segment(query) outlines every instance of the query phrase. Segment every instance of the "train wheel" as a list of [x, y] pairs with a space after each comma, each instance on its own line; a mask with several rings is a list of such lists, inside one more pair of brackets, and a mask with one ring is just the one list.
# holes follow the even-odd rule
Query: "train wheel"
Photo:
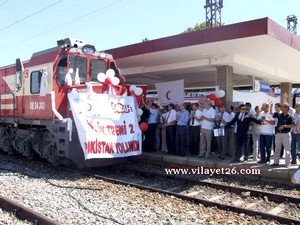
[[4, 150], [3, 151], [10, 155], [12, 155], [14, 153], [13, 148], [12, 148], [10, 139], [7, 137], [5, 137], [2, 143], [4, 144], [0, 147]]
[[23, 156], [30, 160], [32, 160], [34, 157], [34, 153], [32, 149], [31, 144], [29, 142], [25, 142], [23, 146], [23, 151], [21, 153]]
[[50, 149], [49, 154], [47, 158], [47, 161], [54, 165], [54, 166], [58, 166], [60, 163], [59, 157], [55, 154], [56, 150], [56, 146], [51, 146]]

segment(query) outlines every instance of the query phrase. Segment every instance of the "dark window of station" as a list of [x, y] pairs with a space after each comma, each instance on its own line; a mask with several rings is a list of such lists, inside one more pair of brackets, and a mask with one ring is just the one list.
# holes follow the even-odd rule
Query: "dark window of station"
[[40, 93], [40, 86], [42, 74], [40, 71], [35, 71], [31, 73], [30, 80], [30, 90], [31, 94], [35, 94]]
[[110, 69], [113, 69], [115, 72], [116, 76], [119, 76], [119, 74], [120, 76], [119, 71], [116, 66], [115, 62], [111, 62], [110, 65]]
[[87, 78], [87, 59], [79, 56], [75, 56], [71, 55], [69, 61], [70, 59], [70, 68], [73, 68], [72, 80], [75, 81], [76, 69], [78, 69], [79, 76], [80, 82], [81, 83], [85, 83]]
[[103, 60], [95, 59], [91, 59], [91, 81], [98, 81], [97, 79], [97, 75], [102, 72], [105, 73], [106, 69], [105, 66], [105, 62]]
[[57, 68], [57, 72], [56, 81], [58, 85], [62, 85], [65, 84], [65, 77], [67, 73], [67, 55], [65, 54], [63, 54], [60, 58]]

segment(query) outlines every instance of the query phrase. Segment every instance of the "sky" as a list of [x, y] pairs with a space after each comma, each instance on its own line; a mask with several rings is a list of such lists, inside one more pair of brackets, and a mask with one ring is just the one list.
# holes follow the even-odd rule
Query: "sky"
[[[27, 61], [34, 52], [44, 50], [56, 46], [56, 41], [68, 37], [84, 40], [95, 46], [97, 50], [104, 50], [140, 42], [145, 38], [150, 40], [182, 33], [186, 28], [191, 27], [198, 23], [205, 22], [205, 0], [134, 0], [41, 0], [0, 0], [0, 67], [14, 63], [17, 57]], [[260, 18], [269, 17], [285, 28], [287, 15], [297, 15], [300, 23], [300, 0], [223, 0], [222, 22], [226, 25]]]

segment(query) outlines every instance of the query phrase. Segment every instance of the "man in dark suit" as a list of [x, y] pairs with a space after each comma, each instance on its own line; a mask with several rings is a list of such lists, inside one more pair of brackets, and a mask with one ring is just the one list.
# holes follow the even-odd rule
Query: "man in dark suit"
[[256, 119], [246, 112], [246, 108], [245, 104], [241, 104], [239, 107], [239, 111], [235, 116], [230, 122], [226, 124], [225, 128], [229, 128], [231, 126], [235, 123], [237, 123], [237, 128], [235, 146], [235, 157], [233, 161], [231, 162], [241, 162], [240, 158], [242, 154], [242, 149], [244, 149], [244, 161], [247, 161], [249, 153], [247, 148], [248, 136], [247, 132], [248, 132], [250, 122], [252, 121], [258, 124], [259, 124], [263, 123], [261, 121]]

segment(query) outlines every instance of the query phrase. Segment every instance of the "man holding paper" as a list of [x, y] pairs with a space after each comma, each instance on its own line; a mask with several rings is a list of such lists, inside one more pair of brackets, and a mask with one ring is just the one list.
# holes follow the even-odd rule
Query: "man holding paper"
[[216, 124], [216, 128], [214, 130], [214, 136], [217, 137], [218, 149], [220, 154], [219, 158], [224, 159], [225, 157], [225, 153], [227, 146], [227, 140], [225, 134], [225, 125], [232, 120], [230, 114], [225, 111], [225, 107], [223, 105], [219, 107], [219, 112], [218, 112], [215, 120]]

